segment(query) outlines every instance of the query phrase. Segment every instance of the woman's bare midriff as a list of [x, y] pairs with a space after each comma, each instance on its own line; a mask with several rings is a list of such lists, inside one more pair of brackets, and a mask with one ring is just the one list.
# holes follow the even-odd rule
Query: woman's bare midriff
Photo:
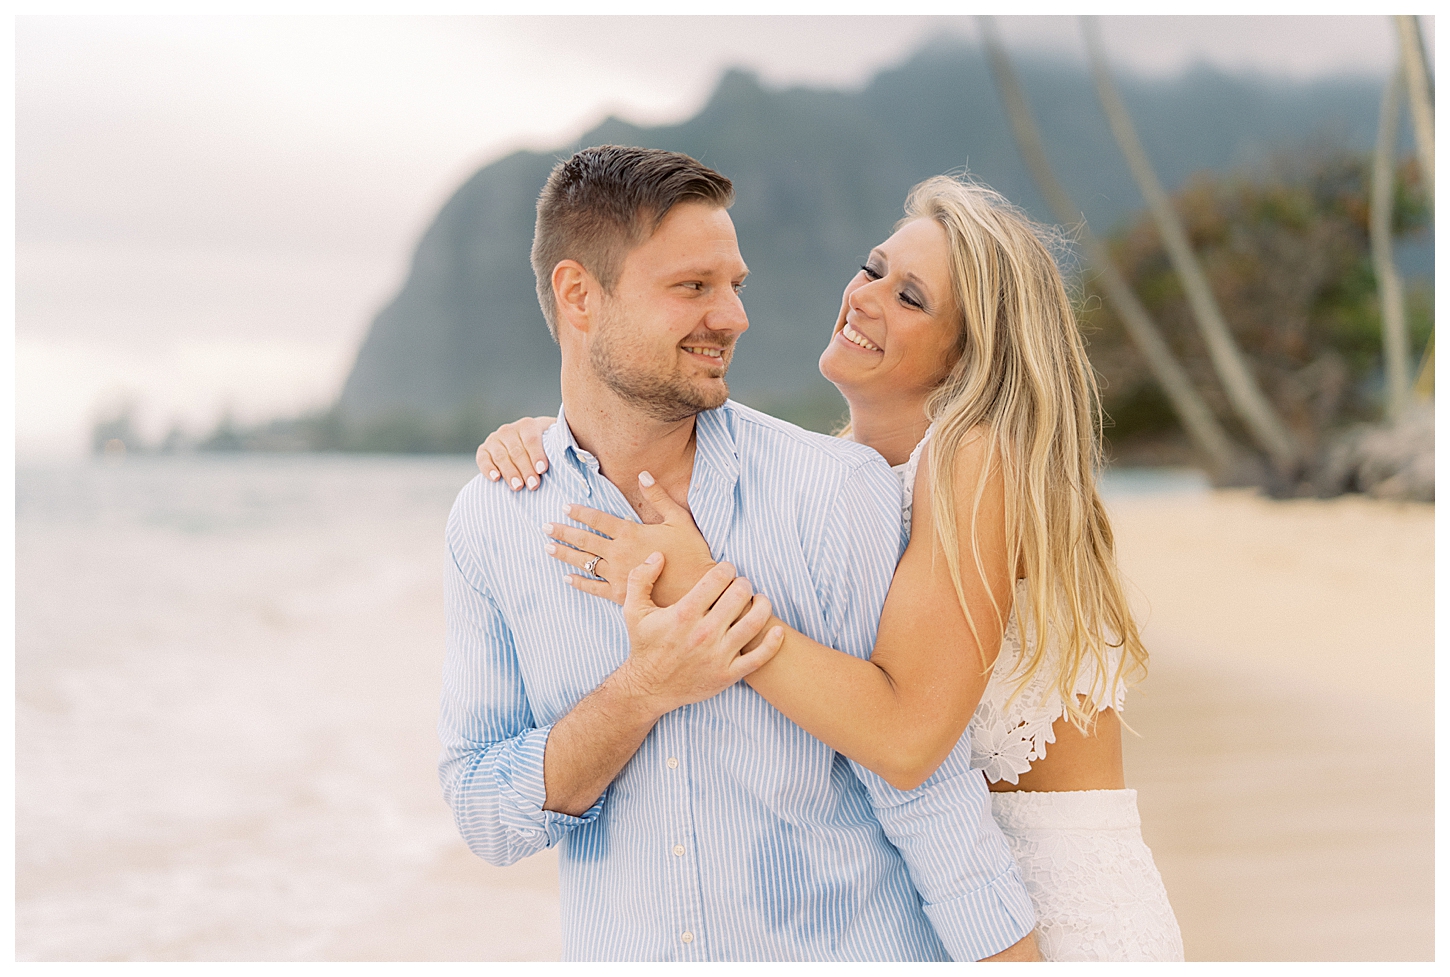
[[1088, 735], [1084, 735], [1065, 717], [1058, 720], [1053, 727], [1055, 742], [1047, 745], [1046, 756], [1033, 762], [1030, 770], [1020, 776], [1016, 785], [1003, 781], [989, 784], [989, 789], [996, 792], [1019, 791], [1066, 791], [1122, 789], [1125, 785], [1123, 773], [1121, 739], [1121, 724], [1116, 712], [1110, 709], [1100, 712]]

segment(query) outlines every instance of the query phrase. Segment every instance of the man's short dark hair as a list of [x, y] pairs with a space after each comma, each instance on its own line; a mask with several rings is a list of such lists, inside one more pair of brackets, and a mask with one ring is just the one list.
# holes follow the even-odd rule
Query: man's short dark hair
[[732, 181], [687, 155], [652, 149], [607, 145], [587, 148], [555, 166], [539, 196], [531, 259], [540, 305], [552, 336], [558, 342], [558, 315], [552, 285], [552, 273], [560, 261], [572, 258], [588, 270], [608, 293], [616, 286], [626, 254], [651, 236], [677, 202], [698, 200], [728, 208], [733, 201]]

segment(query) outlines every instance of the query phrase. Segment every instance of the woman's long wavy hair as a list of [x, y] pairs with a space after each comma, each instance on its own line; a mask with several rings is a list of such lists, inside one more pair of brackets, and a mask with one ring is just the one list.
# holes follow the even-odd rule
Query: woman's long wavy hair
[[[1119, 679], [1135, 683], [1146, 674], [1147, 655], [1128, 604], [1116, 563], [1112, 531], [1095, 483], [1102, 461], [1102, 409], [1095, 375], [1088, 360], [1074, 311], [1053, 254], [1062, 240], [1052, 229], [1036, 224], [995, 191], [964, 178], [939, 175], [913, 188], [900, 225], [923, 218], [935, 221], [948, 233], [954, 294], [962, 317], [956, 362], [927, 400], [926, 411], [935, 426], [929, 458], [933, 518], [952, 580], [974, 636], [979, 636], [963, 592], [953, 461], [963, 443], [986, 432], [989, 459], [974, 490], [973, 525], [993, 464], [1000, 465], [1005, 485], [1008, 564], [1026, 576], [1027, 605], [998, 610], [998, 626], [1006, 626], [1004, 612], [1016, 614], [1023, 641], [1023, 659], [1015, 687], [1018, 693], [1044, 665], [1049, 640], [1062, 651], [1054, 681], [1073, 724], [1087, 731], [1097, 714], [1082, 707], [1074, 691], [1086, 662], [1097, 665], [1091, 701], [1112, 701], [1109, 692]], [[971, 537], [977, 572], [986, 578], [974, 531]], [[1109, 656], [1108, 648], [1122, 648], [1122, 655]]]

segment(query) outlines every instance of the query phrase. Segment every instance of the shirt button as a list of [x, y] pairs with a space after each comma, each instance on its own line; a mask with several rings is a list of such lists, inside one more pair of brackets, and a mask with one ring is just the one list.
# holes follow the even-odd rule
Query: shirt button
[[672, 769], [677, 768], [679, 764], [678, 759], [674, 757], [670, 757], [667, 761], [667, 766]]
[[692, 942], [693, 938], [693, 934], [687, 931], [682, 933], [680, 938], [682, 942], [687, 944]]
[[685, 850], [684, 846], [680, 844], [676, 844], [673, 849], [673, 853], [677, 856], [681, 856], [684, 854]]

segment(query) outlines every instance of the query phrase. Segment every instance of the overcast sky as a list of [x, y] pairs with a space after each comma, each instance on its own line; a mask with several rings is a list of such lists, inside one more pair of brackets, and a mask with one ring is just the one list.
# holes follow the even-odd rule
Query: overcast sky
[[[400, 286], [415, 242], [444, 200], [478, 167], [516, 148], [551, 149], [613, 113], [643, 124], [681, 120], [698, 110], [726, 66], [748, 66], [773, 85], [858, 86], [935, 36], [977, 37], [970, 17], [173, 18], [23, 17], [16, 20], [16, 435], [21, 456], [84, 451], [91, 420], [127, 398], [136, 401], [146, 433], [156, 437], [174, 423], [201, 431], [227, 409], [246, 422], [326, 404], [336, 395], [372, 315]], [[1106, 47], [1121, 69], [1149, 75], [1171, 75], [1200, 60], [1226, 69], [1305, 78], [1344, 72], [1382, 76], [1393, 62], [1393, 38], [1387, 17], [1119, 18], [1104, 18]], [[1081, 61], [1078, 27], [1071, 17], [1018, 17], [1000, 21], [1009, 45]]]

